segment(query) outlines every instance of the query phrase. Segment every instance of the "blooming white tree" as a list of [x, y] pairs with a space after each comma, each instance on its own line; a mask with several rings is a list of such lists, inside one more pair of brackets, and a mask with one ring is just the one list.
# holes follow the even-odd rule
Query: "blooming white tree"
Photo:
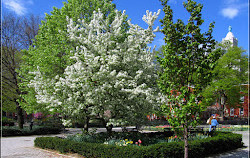
[[107, 129], [111, 130], [110, 125], [114, 125], [120, 123], [131, 122], [142, 119], [161, 103], [158, 101], [162, 98], [157, 88], [156, 80], [157, 76], [155, 66], [153, 62], [153, 54], [151, 49], [146, 45], [152, 42], [155, 36], [154, 32], [159, 31], [158, 27], [153, 31], [153, 24], [160, 12], [154, 13], [147, 11], [142, 19], [148, 24], [148, 28], [144, 29], [127, 21], [129, 25], [129, 29], [126, 33], [126, 38], [121, 41], [121, 37], [125, 38], [121, 28], [125, 18], [125, 10], [122, 14], [116, 10], [114, 19], [111, 25], [108, 19], [104, 20], [103, 15], [100, 11], [94, 12], [93, 17], [90, 23], [86, 23], [84, 19], [75, 22], [71, 19], [67, 19], [68, 23], [68, 34], [70, 39], [79, 45], [75, 50], [75, 54], [71, 57], [74, 61], [72, 65], [68, 66], [65, 70], [63, 76], [57, 76], [51, 80], [46, 79], [40, 70], [34, 72], [35, 76], [28, 85], [35, 88], [37, 103], [43, 103], [48, 110], [61, 113], [68, 117], [65, 122], [69, 122], [73, 119], [84, 119], [87, 123], [90, 118], [97, 118], [102, 120]]

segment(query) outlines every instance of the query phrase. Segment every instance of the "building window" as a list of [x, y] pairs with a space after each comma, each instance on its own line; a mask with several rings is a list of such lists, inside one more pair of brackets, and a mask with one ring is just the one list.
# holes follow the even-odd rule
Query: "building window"
[[240, 97], [240, 102], [243, 103], [244, 103], [244, 96]]
[[234, 108], [230, 108], [230, 116], [234, 116]]
[[244, 109], [243, 108], [239, 108], [239, 115], [244, 115]]

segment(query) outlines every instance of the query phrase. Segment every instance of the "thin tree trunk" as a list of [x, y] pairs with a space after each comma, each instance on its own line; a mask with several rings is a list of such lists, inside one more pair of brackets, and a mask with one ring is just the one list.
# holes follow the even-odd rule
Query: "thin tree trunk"
[[224, 119], [224, 114], [225, 102], [226, 98], [224, 94], [221, 94], [220, 97], [219, 101], [220, 113], [220, 117], [223, 119], [221, 121], [225, 120]]
[[224, 120], [223, 116], [224, 118], [224, 107], [219, 100], [219, 104], [218, 102], [220, 108], [219, 109], [219, 114], [222, 118], [222, 120]]
[[[22, 108], [19, 104], [20, 103], [16, 100], [19, 98], [16, 98], [15, 100], [17, 112], [17, 115], [18, 125], [20, 129], [23, 129], [24, 121], [23, 109]], [[19, 97], [21, 94], [21, 92], [19, 88], [18, 83], [17, 73], [14, 69], [13, 79], [15, 83], [16, 88], [16, 92], [18, 95]], [[15, 63], [15, 61], [12, 62]], [[14, 58], [13, 59], [14, 61]]]
[[85, 119], [84, 127], [84, 131], [88, 132], [89, 126], [89, 122], [90, 118], [87, 116]]
[[184, 136], [184, 158], [188, 158], [188, 130], [187, 123], [185, 123], [184, 128], [184, 132], [183, 130]]

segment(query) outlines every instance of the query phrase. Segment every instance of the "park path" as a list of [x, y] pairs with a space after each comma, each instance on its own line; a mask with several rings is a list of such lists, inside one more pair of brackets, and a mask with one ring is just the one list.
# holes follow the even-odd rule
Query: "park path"
[[[34, 147], [34, 141], [36, 137], [42, 137], [40, 136], [22, 136], [20, 137], [2, 137], [1, 140], [1, 158], [74, 158], [80, 158], [80, 156], [75, 154], [70, 154], [64, 155], [54, 151], [46, 150]], [[238, 131], [240, 132], [235, 132], [243, 135], [243, 142], [245, 147], [243, 148], [228, 152], [208, 157], [209, 158], [248, 158], [249, 156], [249, 131]], [[81, 131], [80, 129], [71, 129], [73, 130], [69, 133], [77, 133]], [[120, 129], [116, 128], [113, 130], [117, 131]], [[61, 136], [64, 134], [60, 134], [56, 136]], [[98, 129], [102, 131], [106, 129]]]
[[36, 137], [41, 137], [39, 136], [22, 136], [18, 137], [2, 137], [1, 140], [1, 158], [70, 158], [77, 157], [79, 156], [69, 155], [64, 155], [54, 151], [46, 150], [34, 147], [34, 141]]

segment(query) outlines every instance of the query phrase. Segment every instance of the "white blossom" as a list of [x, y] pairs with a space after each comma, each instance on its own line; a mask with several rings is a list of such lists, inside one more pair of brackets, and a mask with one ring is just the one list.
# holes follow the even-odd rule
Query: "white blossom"
[[[75, 22], [67, 17], [68, 25], [68, 35], [69, 39], [80, 44], [75, 49], [75, 54], [70, 58], [76, 61], [74, 64], [67, 66], [62, 76], [57, 76], [49, 81], [45, 80], [41, 71], [33, 72], [35, 76], [28, 86], [34, 87], [36, 94], [37, 103], [43, 103], [56, 110], [68, 116], [87, 115], [83, 113], [83, 109], [88, 109], [88, 113], [92, 115], [100, 114], [105, 118], [104, 111], [110, 110], [112, 113], [116, 113], [116, 109], [124, 111], [127, 115], [137, 112], [140, 107], [141, 111], [153, 109], [163, 102], [166, 102], [166, 98], [157, 91], [156, 80], [155, 66], [153, 62], [153, 54], [147, 44], [151, 43], [155, 36], [154, 32], [159, 30], [157, 29], [153, 30], [153, 26], [154, 22], [158, 16], [160, 11], [153, 14], [148, 11], [142, 19], [148, 24], [148, 28], [144, 29], [137, 25], [132, 24], [128, 20], [129, 30], [125, 33], [129, 34], [123, 42], [117, 40], [122, 34], [122, 27], [125, 14], [125, 10], [121, 15], [116, 10], [113, 22], [109, 25], [108, 20], [103, 20], [103, 14], [99, 11], [93, 13], [93, 19], [87, 24], [84, 19]], [[113, 119], [109, 119], [109, 123], [122, 122], [121, 118]], [[63, 124], [69, 124], [69, 120], [64, 120]]]

